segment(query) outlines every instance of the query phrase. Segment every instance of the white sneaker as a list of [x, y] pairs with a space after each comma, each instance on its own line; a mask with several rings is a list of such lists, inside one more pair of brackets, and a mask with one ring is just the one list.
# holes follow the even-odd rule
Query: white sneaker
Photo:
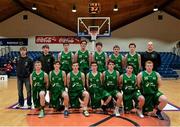
[[119, 109], [117, 108], [115, 108], [114, 111], [115, 116], [120, 116]]
[[144, 118], [144, 116], [142, 112], [142, 110], [137, 109], [136, 114], [137, 112], [137, 114], [140, 118]]

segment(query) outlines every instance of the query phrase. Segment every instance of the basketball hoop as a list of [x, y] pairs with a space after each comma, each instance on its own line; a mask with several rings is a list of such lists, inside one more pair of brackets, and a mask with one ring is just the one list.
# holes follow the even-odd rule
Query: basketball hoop
[[89, 33], [91, 37], [91, 41], [95, 41], [97, 37], [98, 31], [93, 30], [95, 31], [89, 31]]

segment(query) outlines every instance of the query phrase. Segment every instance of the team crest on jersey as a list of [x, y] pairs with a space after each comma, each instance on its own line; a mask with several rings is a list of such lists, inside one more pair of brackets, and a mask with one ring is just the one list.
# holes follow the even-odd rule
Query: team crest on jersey
[[146, 76], [145, 75], [144, 80], [148, 80], [148, 77]]
[[40, 80], [43, 80], [43, 77], [40, 77]]
[[50, 62], [50, 59], [46, 60], [49, 62]]
[[72, 81], [75, 81], [75, 78], [72, 78]]
[[151, 54], [151, 57], [154, 58], [156, 56], [153, 54]]
[[156, 80], [156, 77], [153, 77], [153, 80]]
[[29, 65], [28, 64], [28, 62], [25, 62], [25, 66]]
[[96, 82], [99, 82], [99, 79], [96, 79]]
[[127, 83], [127, 80], [124, 80], [124, 83]]
[[82, 55], [79, 55], [79, 58], [82, 58]]
[[36, 77], [33, 77], [33, 80], [36, 80]]

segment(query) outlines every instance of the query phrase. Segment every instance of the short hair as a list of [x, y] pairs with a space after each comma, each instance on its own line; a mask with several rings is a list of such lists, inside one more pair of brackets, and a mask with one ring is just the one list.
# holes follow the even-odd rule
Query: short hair
[[27, 48], [25, 47], [20, 47], [20, 51], [27, 51]]
[[111, 63], [115, 64], [115, 62], [113, 60], [109, 59], [107, 63], [109, 65]]
[[113, 48], [113, 49], [118, 48], [120, 49], [121, 48], [117, 45], [116, 44]]
[[126, 69], [129, 65], [130, 66], [134, 69], [134, 68], [133, 64], [127, 64]]
[[81, 45], [84, 41], [87, 45], [87, 41], [85, 40], [81, 40], [80, 43]]
[[46, 44], [42, 46], [42, 49], [47, 48], [49, 49], [49, 45]]
[[97, 62], [91, 62], [91, 65], [96, 64], [97, 66]]
[[136, 44], [134, 43], [130, 43], [129, 45], [129, 49], [132, 44], [136, 49]]
[[154, 63], [150, 60], [149, 60], [145, 62], [145, 65], [149, 64], [153, 64]]
[[42, 64], [42, 62], [38, 60], [34, 62], [34, 65], [39, 63]]
[[66, 40], [63, 44], [63, 45], [68, 44], [69, 46], [69, 42], [67, 41]]
[[78, 64], [79, 66], [79, 63], [77, 62], [72, 62], [72, 66], [74, 64]]
[[58, 64], [56, 63], [60, 64], [60, 61], [54, 61], [53, 65], [54, 64]]
[[102, 47], [102, 45], [103, 47], [102, 42], [97, 42], [96, 44], [96, 48], [98, 45]]

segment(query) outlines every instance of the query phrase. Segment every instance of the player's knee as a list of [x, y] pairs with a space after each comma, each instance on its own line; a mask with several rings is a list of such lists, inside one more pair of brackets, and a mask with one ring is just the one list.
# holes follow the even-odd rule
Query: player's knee
[[142, 95], [138, 97], [138, 100], [141, 102], [145, 102], [145, 99]]
[[168, 103], [168, 101], [166, 96], [162, 95], [161, 97], [160, 95], [159, 101], [164, 103]]
[[41, 98], [45, 96], [45, 92], [44, 91], [40, 91], [39, 95]]
[[117, 95], [118, 100], [119, 99], [122, 99], [122, 94], [119, 92]]
[[68, 99], [69, 98], [67, 92], [63, 92], [63, 97], [64, 99]]
[[83, 94], [83, 96], [88, 97], [89, 97], [89, 93], [86, 91], [84, 91]]

